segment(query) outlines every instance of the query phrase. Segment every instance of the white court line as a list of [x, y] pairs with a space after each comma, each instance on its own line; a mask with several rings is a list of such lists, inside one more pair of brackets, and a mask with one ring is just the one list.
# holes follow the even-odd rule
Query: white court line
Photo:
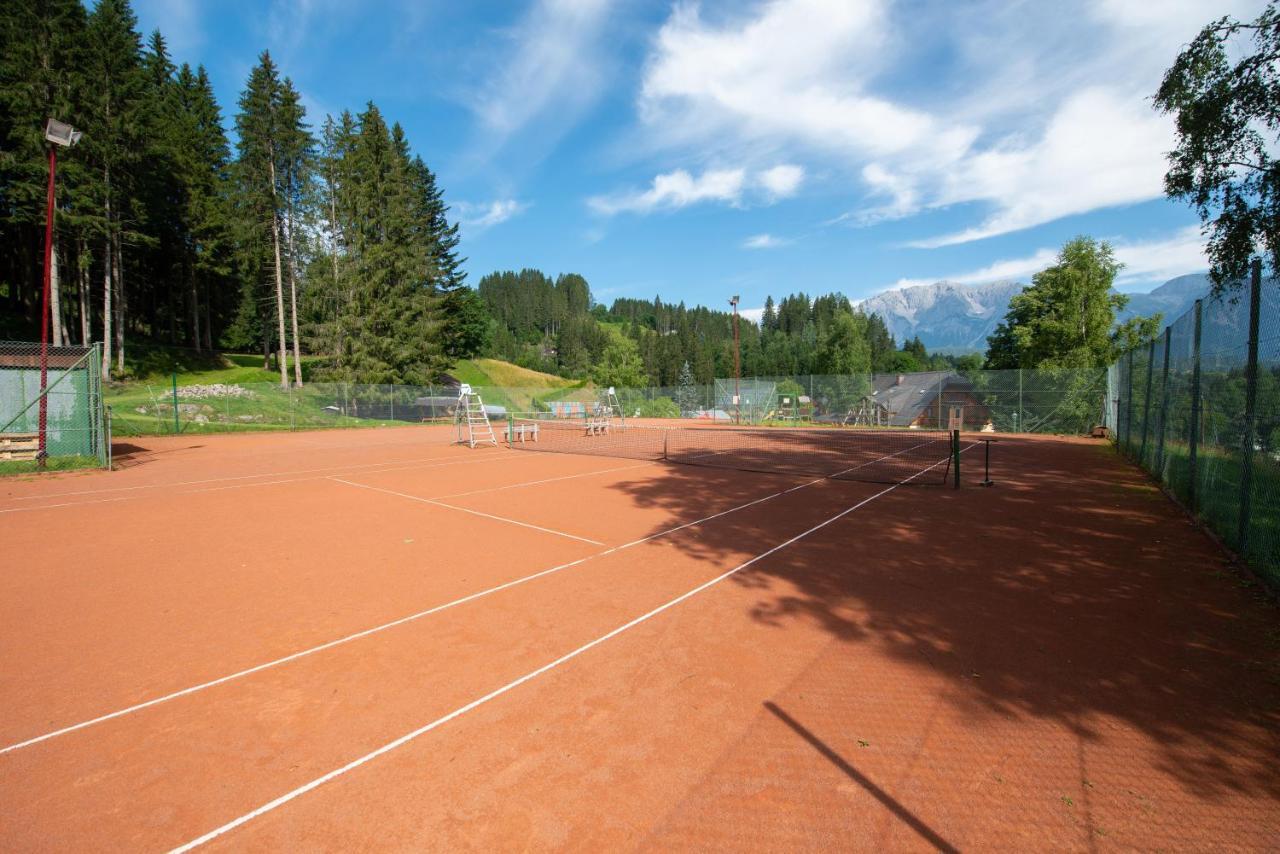
[[637, 464], [593, 471], [501, 486], [493, 487], [434, 497], [433, 500], [439, 500], [462, 497], [555, 482], [644, 467], [654, 465], [654, 462], [645, 462]]
[[845, 509], [803, 532], [765, 551], [731, 569], [557, 658], [458, 708], [372, 751], [208, 832], [172, 850], [172, 854], [180, 854], [200, 846], [317, 788], [322, 785], [410, 742], [424, 734], [570, 661], [576, 657], [675, 606], [844, 517], [947, 461], [942, 460], [904, 479]]
[[[430, 462], [440, 457], [428, 457], [419, 462], [402, 465], [393, 463], [363, 464], [359, 467], [367, 468], [371, 465], [382, 465], [391, 467], [369, 471], [349, 472], [344, 470], [341, 474], [376, 474], [388, 471], [394, 471], [496, 462], [507, 458], [489, 457], [484, 459], [460, 460], [445, 462]], [[0, 509], [0, 514], [27, 512], [65, 507], [86, 506], [117, 501], [143, 499], [151, 495], [131, 495], [121, 497], [26, 507]], [[232, 485], [179, 492], [178, 495], [192, 495], [208, 492], [275, 484], [300, 482], [327, 478], [331, 475], [318, 474], [305, 477]], [[272, 474], [260, 474], [189, 482], [185, 484], [165, 484], [173, 486], [192, 485], [202, 483], [268, 477]], [[31, 500], [47, 496], [30, 496], [12, 500]], [[148, 486], [118, 488], [124, 490], [152, 488]], [[338, 467], [327, 467], [310, 471], [328, 471]]]
[[817, 478], [727, 509], [614, 547], [473, 593], [428, 609], [248, 668], [56, 730], [0, 748], [0, 755], [11, 752], [210, 688], [303, 658], [452, 608], [621, 551], [703, 524], [821, 482], [828, 478]]
[[814, 484], [822, 480], [817, 479], [773, 493], [699, 519], [668, 529], [501, 584], [314, 647], [309, 648], [221, 677], [25, 740], [0, 748], [0, 755], [17, 750], [100, 723], [129, 714], [311, 655], [466, 603], [605, 556], [702, 524]]
[[[343, 464], [307, 469], [266, 472], [237, 476], [220, 477], [167, 483], [139, 485], [36, 495], [0, 498], [7, 501], [28, 501], [61, 497], [186, 486], [260, 478], [331, 471], [335, 469], [359, 469], [406, 463], [419, 463], [446, 459], [448, 455], [437, 455], [428, 457], [399, 460], [390, 460], [379, 462], [347, 465]], [[481, 459], [467, 462], [482, 462]]]
[[603, 542], [509, 518], [442, 502], [434, 499], [424, 498], [405, 493], [346, 480], [335, 476], [326, 479], [352, 486], [387, 494], [443, 508], [451, 509], [489, 519], [506, 523], [599, 546], [605, 545]]

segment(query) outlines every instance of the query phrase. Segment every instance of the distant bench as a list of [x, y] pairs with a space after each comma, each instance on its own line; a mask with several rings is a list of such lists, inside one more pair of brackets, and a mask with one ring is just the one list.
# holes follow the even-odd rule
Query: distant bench
[[508, 440], [509, 444], [513, 444], [517, 440], [523, 443], [527, 440], [535, 442], [538, 440], [539, 426], [536, 422], [510, 425], [508, 431]]

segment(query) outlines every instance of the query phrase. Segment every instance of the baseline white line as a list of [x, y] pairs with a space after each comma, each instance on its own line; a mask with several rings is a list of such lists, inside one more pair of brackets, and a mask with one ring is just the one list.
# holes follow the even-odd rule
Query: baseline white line
[[[27, 496], [20, 496], [0, 499], [8, 501], [27, 501], [72, 496], [186, 486], [260, 478], [331, 471], [337, 469], [359, 469], [406, 463], [419, 463], [447, 459], [447, 454], [427, 457], [347, 465], [342, 464], [306, 469], [267, 472], [237, 476], [220, 477], [158, 484], [145, 484], [123, 487], [115, 487], [93, 490], [85, 490]], [[486, 462], [491, 460], [458, 461], [461, 462]]]
[[361, 631], [193, 686], [183, 689], [13, 744], [0, 748], [0, 755], [14, 751], [191, 694], [369, 636], [537, 579], [713, 520], [756, 505], [821, 481], [818, 479], [770, 494], [702, 518], [660, 531], [615, 547], [518, 578], [365, 630]]
[[[207, 689], [306, 657], [461, 605], [612, 554], [703, 524], [821, 482], [828, 478], [817, 478], [727, 509], [614, 547], [473, 593], [463, 597], [309, 648], [193, 686], [0, 748], [0, 755], [11, 752]], [[969, 450], [975, 443], [961, 450]]]
[[442, 502], [405, 493], [346, 480], [330, 475], [329, 480], [360, 488], [391, 495], [443, 508], [451, 509], [489, 519], [599, 546], [605, 546], [603, 542], [509, 518]]
[[206, 833], [173, 849], [171, 854], [180, 854], [198, 847], [319, 787], [386, 754], [486, 703], [568, 662], [595, 647], [652, 618], [846, 516], [869, 503], [885, 495], [947, 461], [943, 460], [866, 498], [793, 537], [614, 629], [470, 702], [372, 751]]
[[[402, 465], [393, 463], [363, 464], [359, 468], [367, 468], [374, 465], [389, 466], [386, 468], [354, 472], [342, 471], [341, 474], [362, 475], [404, 470], [496, 462], [505, 458], [491, 457], [483, 459], [431, 462], [438, 457], [428, 457], [419, 462]], [[145, 499], [149, 494], [123, 496], [106, 499], [99, 499], [44, 505], [0, 509], [0, 514], [25, 512], [66, 507], [86, 506], [117, 501]], [[201, 493], [266, 485], [325, 479], [331, 475], [317, 474], [306, 477], [240, 484], [177, 492], [178, 495], [192, 495]], [[166, 484], [166, 486], [180, 486], [219, 481], [272, 477], [271, 473], [214, 479], [176, 484]], [[121, 487], [120, 490], [130, 490], [152, 488], [151, 486]], [[33, 500], [47, 496], [28, 496], [11, 500]], [[342, 466], [335, 466], [310, 471], [328, 471]], [[118, 490], [101, 490], [95, 492], [105, 492]]]

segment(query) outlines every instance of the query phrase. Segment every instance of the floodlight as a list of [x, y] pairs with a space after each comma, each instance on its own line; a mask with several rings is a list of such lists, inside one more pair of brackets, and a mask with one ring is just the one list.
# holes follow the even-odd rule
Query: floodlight
[[729, 301], [730, 305], [736, 307], [739, 303], [739, 295], [734, 295]]
[[45, 139], [50, 142], [63, 147], [71, 147], [78, 143], [82, 134], [71, 126], [49, 117], [45, 130]]

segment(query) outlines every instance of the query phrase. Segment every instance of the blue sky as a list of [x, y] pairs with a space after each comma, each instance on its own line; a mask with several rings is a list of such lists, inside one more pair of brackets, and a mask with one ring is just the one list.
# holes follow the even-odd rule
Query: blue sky
[[207, 66], [228, 121], [250, 68], [266, 48], [303, 94], [313, 126], [328, 112], [360, 109], [370, 99], [405, 127], [413, 145], [438, 175], [461, 226], [470, 282], [495, 269], [528, 267], [585, 274], [600, 302], [627, 296], [719, 305], [738, 292], [745, 307], [759, 307], [767, 294], [843, 292], [856, 300], [882, 290], [946, 278], [973, 284], [1005, 278], [1024, 279], [1048, 264], [1062, 241], [1081, 233], [1113, 241], [1126, 265], [1121, 290], [1144, 291], [1173, 276], [1205, 268], [1197, 219], [1186, 206], [1162, 198], [1163, 155], [1173, 144], [1172, 122], [1151, 110], [1150, 99], [1176, 52], [1209, 20], [1223, 14], [1252, 18], [1262, 0], [1083, 0], [1079, 2], [815, 0], [760, 2], [628, 2], [624, 0], [536, 0], [528, 3], [407, 0], [134, 0], [143, 33], [160, 27], [176, 59]]

